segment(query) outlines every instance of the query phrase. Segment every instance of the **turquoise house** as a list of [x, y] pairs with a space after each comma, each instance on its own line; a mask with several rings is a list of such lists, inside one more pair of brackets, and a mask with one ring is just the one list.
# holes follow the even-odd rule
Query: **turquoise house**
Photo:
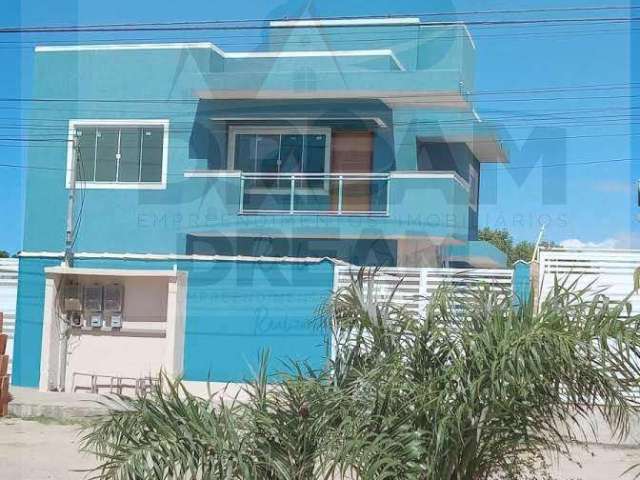
[[[464, 24], [425, 24], [416, 18], [272, 21], [260, 50], [226, 51], [211, 43], [53, 45], [36, 47], [34, 98], [41, 99], [28, 114], [51, 140], [29, 147], [24, 239], [20, 267], [13, 383], [19, 385], [53, 389], [123, 388], [162, 368], [189, 381], [237, 382], [251, 374], [260, 350], [269, 349], [274, 359], [296, 358], [320, 366], [329, 353], [327, 335], [316, 314], [332, 290], [335, 262], [372, 266], [429, 267], [504, 267], [504, 254], [477, 239], [479, 184], [482, 163], [508, 161], [494, 129], [479, 119], [472, 102], [475, 45]], [[74, 193], [70, 244], [66, 242], [70, 191]], [[65, 248], [73, 253], [72, 262], [64, 259]]]

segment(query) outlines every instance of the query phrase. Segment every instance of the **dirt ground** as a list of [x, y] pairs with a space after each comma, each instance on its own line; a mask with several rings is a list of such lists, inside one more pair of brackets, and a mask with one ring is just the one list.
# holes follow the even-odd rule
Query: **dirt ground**
[[628, 468], [640, 463], [640, 448], [602, 445], [589, 445], [587, 450], [581, 446], [576, 446], [572, 451], [573, 463], [563, 458], [559, 465], [555, 465], [552, 473], [554, 478], [560, 480], [633, 480], [635, 474], [640, 473], [640, 470], [622, 475]]
[[[0, 480], [79, 480], [87, 477], [86, 470], [95, 465], [95, 460], [91, 457], [78, 452], [78, 437], [79, 425], [63, 424], [44, 419], [28, 420], [13, 418], [0, 419]], [[588, 451], [581, 447], [576, 447], [573, 452], [574, 459], [579, 462], [581, 467], [564, 459], [554, 470], [554, 477], [558, 480], [615, 480], [630, 466], [640, 462], [640, 448], [618, 447], [591, 445]], [[634, 475], [627, 475], [622, 479], [631, 479]]]
[[79, 426], [72, 424], [62, 424], [43, 419], [35, 420], [26, 420], [15, 418], [1, 418], [0, 423], [0, 480], [78, 480], [87, 477], [86, 470], [95, 465], [93, 458], [78, 452], [78, 436]]

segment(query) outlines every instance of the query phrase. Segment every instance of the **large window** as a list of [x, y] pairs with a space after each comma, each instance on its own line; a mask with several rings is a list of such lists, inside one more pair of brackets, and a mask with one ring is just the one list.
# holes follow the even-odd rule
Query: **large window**
[[83, 187], [96, 188], [164, 188], [166, 182], [168, 122], [163, 120], [143, 121], [78, 121], [70, 123], [70, 134], [77, 139], [77, 149], [70, 145], [69, 160], [75, 156], [76, 164], [76, 179]]
[[230, 127], [229, 134], [229, 164], [231, 168], [245, 172], [256, 173], [329, 173], [330, 145], [330, 129], [324, 128], [286, 128], [264, 127], [246, 127]]

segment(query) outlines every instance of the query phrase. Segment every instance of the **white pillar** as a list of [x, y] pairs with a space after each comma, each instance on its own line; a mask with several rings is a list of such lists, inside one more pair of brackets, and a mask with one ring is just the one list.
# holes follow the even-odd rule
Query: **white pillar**
[[45, 290], [43, 316], [43, 324], [40, 367], [39, 388], [42, 392], [51, 390], [53, 386], [57, 384], [57, 373], [59, 369], [58, 360], [60, 345], [60, 331], [56, 305], [57, 297], [57, 287], [55, 275], [47, 274], [45, 281]]
[[167, 319], [166, 340], [167, 344], [164, 365], [165, 373], [174, 378], [182, 375], [183, 371], [186, 304], [187, 276], [185, 272], [177, 272], [176, 277], [169, 279], [167, 295]]

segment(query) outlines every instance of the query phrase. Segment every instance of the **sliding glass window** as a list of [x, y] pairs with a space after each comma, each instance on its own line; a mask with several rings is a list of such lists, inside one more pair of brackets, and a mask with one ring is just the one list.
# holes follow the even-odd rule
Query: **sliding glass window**
[[326, 129], [310, 129], [299, 131], [295, 129], [260, 128], [243, 127], [230, 130], [230, 151], [234, 153], [229, 160], [235, 169], [250, 173], [329, 173], [329, 144], [330, 132]]
[[163, 160], [166, 154], [164, 138], [166, 134], [165, 125], [151, 125], [147, 126], [129, 125], [78, 125], [74, 128], [77, 141], [77, 149], [73, 149], [76, 156], [76, 176], [79, 181], [94, 183], [150, 184], [163, 182]]

